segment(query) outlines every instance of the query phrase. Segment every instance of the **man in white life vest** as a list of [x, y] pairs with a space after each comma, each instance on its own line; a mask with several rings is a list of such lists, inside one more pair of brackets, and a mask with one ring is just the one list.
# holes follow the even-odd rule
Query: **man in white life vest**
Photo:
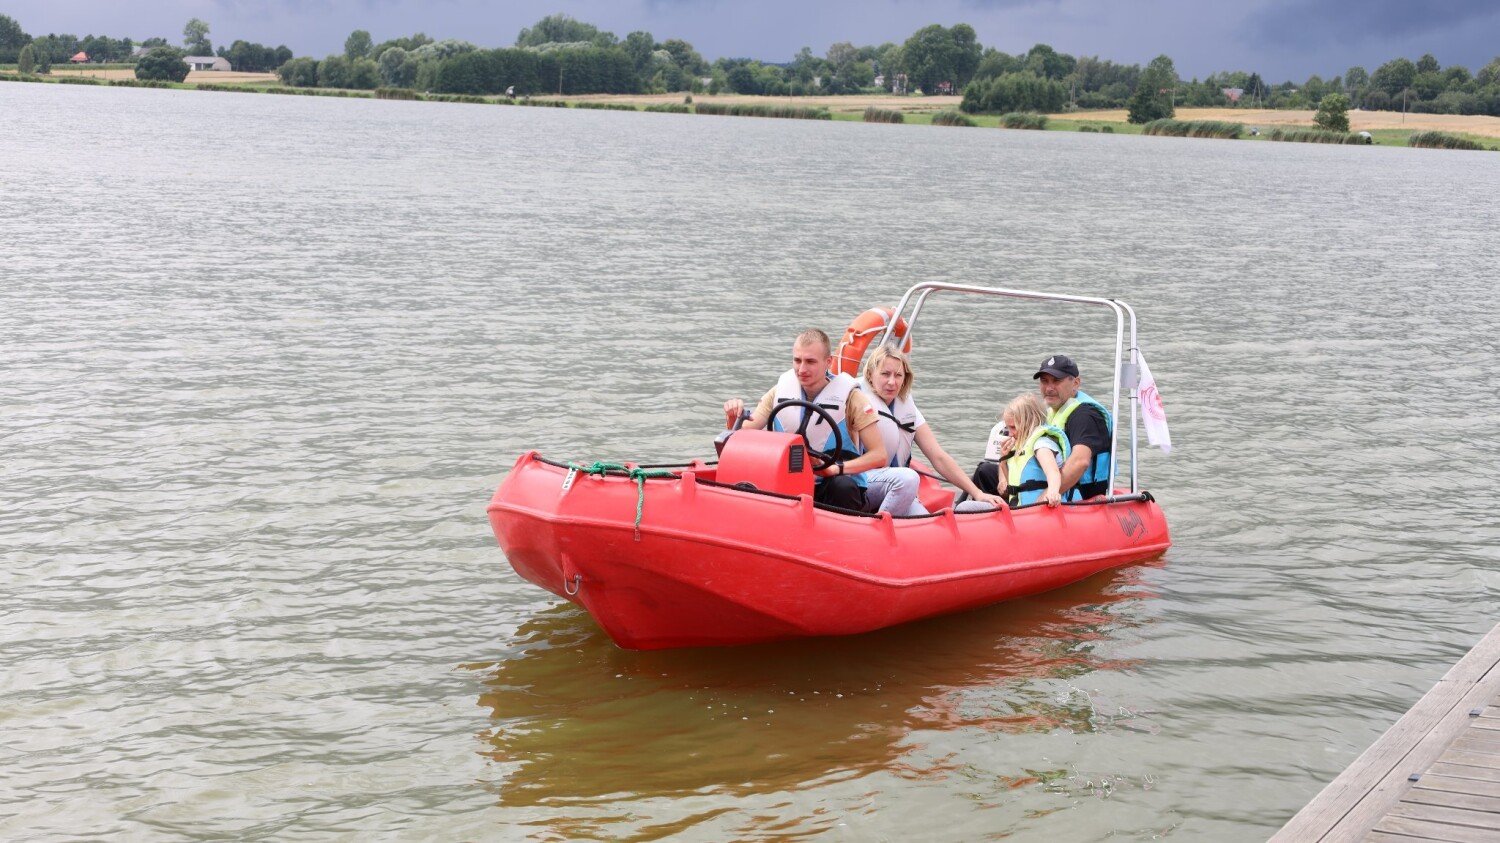
[[[798, 335], [792, 348], [792, 366], [760, 400], [743, 427], [760, 430], [770, 424], [776, 429], [796, 431], [807, 409], [798, 407], [783, 410], [774, 421], [769, 417], [773, 407], [784, 400], [803, 400], [815, 403], [827, 412], [838, 428], [844, 445], [839, 461], [818, 472], [814, 495], [816, 502], [844, 509], [865, 511], [865, 481], [860, 473], [887, 465], [888, 455], [876, 424], [879, 416], [853, 378], [845, 374], [833, 375], [828, 371], [832, 361], [831, 346], [828, 336], [820, 330], [810, 328]], [[813, 448], [827, 452], [834, 450], [835, 432], [815, 413], [807, 425], [807, 437]], [[734, 397], [723, 404], [727, 428], [732, 428], [744, 413], [744, 401]]]

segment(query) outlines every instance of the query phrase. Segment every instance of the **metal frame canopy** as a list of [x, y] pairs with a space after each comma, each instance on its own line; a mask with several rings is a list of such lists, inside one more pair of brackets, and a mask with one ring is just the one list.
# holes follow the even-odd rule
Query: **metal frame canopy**
[[[1118, 457], [1120, 393], [1122, 386], [1127, 390], [1130, 403], [1130, 490], [1131, 494], [1138, 492], [1137, 451], [1137, 425], [1139, 401], [1139, 351], [1137, 343], [1136, 316], [1133, 308], [1120, 300], [996, 288], [941, 282], [921, 282], [906, 291], [876, 344], [888, 343], [898, 321], [911, 305], [910, 316], [906, 318], [908, 339], [914, 335], [917, 321], [923, 306], [930, 295], [937, 292], [948, 292], [1100, 306], [1108, 308], [1115, 314], [1116, 342], [1111, 412], [1115, 423], [1111, 432], [1111, 468], [1107, 496], [1112, 498], [1116, 491], [1116, 478], [1120, 461]], [[1125, 333], [1128, 319], [1130, 358], [1126, 359]]]

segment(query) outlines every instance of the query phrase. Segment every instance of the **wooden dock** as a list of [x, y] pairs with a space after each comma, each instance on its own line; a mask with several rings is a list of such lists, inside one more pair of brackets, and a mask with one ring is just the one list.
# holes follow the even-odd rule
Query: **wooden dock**
[[1270, 839], [1275, 843], [1382, 841], [1386, 843], [1413, 843], [1420, 840], [1497, 843], [1500, 839], [1500, 627], [1496, 626], [1393, 726]]

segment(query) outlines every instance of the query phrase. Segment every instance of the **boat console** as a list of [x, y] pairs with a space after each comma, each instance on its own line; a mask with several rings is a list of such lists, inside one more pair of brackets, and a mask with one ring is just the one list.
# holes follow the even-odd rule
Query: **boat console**
[[814, 465], [801, 434], [741, 428], [725, 440], [717, 471], [716, 482], [733, 485], [748, 484], [756, 490], [792, 496], [814, 493]]

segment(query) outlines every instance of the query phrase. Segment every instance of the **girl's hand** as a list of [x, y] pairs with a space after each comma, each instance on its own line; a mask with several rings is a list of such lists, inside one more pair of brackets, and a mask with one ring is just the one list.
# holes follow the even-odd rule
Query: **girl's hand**
[[1059, 492], [1049, 488], [1043, 495], [1043, 499], [1046, 505], [1050, 508], [1059, 506], [1061, 502], [1061, 497]]
[[986, 503], [1001, 509], [1007, 509], [1008, 505], [1002, 496], [983, 493], [976, 495], [973, 499]]

